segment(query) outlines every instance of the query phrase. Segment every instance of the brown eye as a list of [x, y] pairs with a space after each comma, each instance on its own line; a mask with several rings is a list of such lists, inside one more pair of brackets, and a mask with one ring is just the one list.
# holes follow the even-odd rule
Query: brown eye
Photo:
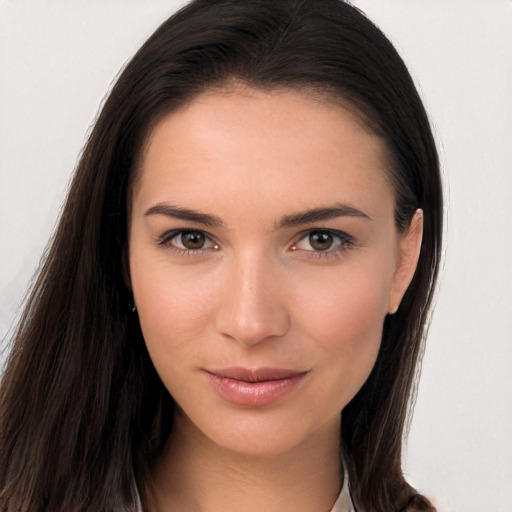
[[186, 229], [182, 230], [175, 230], [169, 233], [164, 234], [158, 241], [158, 245], [165, 247], [175, 252], [180, 255], [196, 255], [201, 254], [205, 251], [210, 250], [218, 250], [219, 246], [215, 243], [209, 235], [199, 230]]
[[180, 236], [180, 240], [183, 247], [190, 250], [194, 250], [201, 249], [204, 247], [206, 239], [204, 233], [197, 231], [183, 231]]
[[304, 233], [301, 239], [294, 243], [290, 248], [291, 251], [300, 251], [303, 255], [307, 254], [311, 257], [317, 258], [321, 257], [330, 258], [337, 258], [350, 249], [355, 246], [354, 239], [348, 234], [339, 230], [327, 229], [313, 229]]
[[309, 243], [313, 250], [318, 251], [324, 251], [329, 249], [333, 245], [334, 241], [332, 233], [325, 231], [312, 231], [309, 235]]

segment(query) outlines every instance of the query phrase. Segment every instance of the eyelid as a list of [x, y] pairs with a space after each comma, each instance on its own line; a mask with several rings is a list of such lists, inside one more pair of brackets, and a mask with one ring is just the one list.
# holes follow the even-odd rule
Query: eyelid
[[[289, 250], [293, 252], [300, 253], [304, 256], [310, 258], [335, 258], [340, 257], [342, 253], [357, 245], [354, 237], [343, 231], [330, 228], [318, 228], [314, 227], [306, 230], [297, 235]], [[179, 255], [189, 256], [193, 256], [202, 254], [206, 251], [216, 250], [220, 248], [212, 235], [202, 229], [186, 228], [182, 227], [168, 231], [161, 235], [157, 240], [157, 245], [162, 247]], [[298, 247], [298, 244], [316, 232], [327, 233], [336, 239], [332, 247], [322, 250], [308, 249]], [[196, 232], [204, 235], [206, 242], [205, 246], [197, 249], [189, 249], [170, 242], [176, 237], [186, 232]]]
[[[330, 228], [311, 228], [300, 233], [290, 248], [293, 251], [301, 251], [305, 253], [312, 253], [311, 256], [319, 257], [334, 256], [344, 252], [357, 244], [354, 237], [343, 231]], [[333, 248], [329, 247], [327, 250], [304, 249], [298, 248], [297, 245], [315, 232], [328, 233], [339, 241]]]
[[[159, 237], [156, 245], [161, 246], [180, 254], [191, 254], [189, 255], [199, 254], [207, 250], [218, 249], [218, 245], [210, 234], [201, 229], [189, 228], [180, 228], [165, 232]], [[188, 249], [184, 247], [183, 248], [170, 243], [173, 239], [184, 232], [195, 232], [203, 234], [209, 247], [203, 247], [196, 249]]]

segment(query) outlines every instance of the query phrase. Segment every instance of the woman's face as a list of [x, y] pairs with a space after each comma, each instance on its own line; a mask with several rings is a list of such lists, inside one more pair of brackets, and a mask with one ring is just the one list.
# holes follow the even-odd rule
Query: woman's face
[[150, 134], [134, 190], [129, 244], [130, 278], [142, 330], [151, 358], [161, 379], [174, 398], [186, 423], [207, 440], [231, 450], [254, 454], [280, 453], [339, 428], [340, 411], [356, 394], [372, 370], [379, 348], [384, 317], [396, 309], [414, 271], [421, 238], [421, 216], [418, 212], [407, 235], [400, 235], [395, 228], [393, 192], [387, 179], [386, 158], [382, 141], [362, 127], [349, 112], [336, 105], [310, 100], [298, 92], [267, 93], [241, 88], [227, 92], [205, 93], [180, 110], [164, 118]]

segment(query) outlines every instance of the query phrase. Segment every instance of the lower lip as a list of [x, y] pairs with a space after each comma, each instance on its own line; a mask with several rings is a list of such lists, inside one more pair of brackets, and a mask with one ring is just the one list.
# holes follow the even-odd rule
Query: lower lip
[[277, 401], [292, 391], [300, 382], [304, 378], [305, 373], [298, 374], [285, 378], [275, 380], [252, 382], [243, 381], [230, 378], [223, 377], [207, 372], [211, 384], [215, 390], [220, 396], [233, 403], [238, 405], [259, 406], [267, 405]]

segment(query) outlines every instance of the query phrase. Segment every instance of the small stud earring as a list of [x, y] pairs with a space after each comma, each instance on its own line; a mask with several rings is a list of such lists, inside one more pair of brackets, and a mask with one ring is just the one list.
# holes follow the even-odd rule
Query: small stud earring
[[128, 302], [128, 307], [131, 313], [135, 313], [137, 310], [136, 305], [133, 299], [130, 299]]

